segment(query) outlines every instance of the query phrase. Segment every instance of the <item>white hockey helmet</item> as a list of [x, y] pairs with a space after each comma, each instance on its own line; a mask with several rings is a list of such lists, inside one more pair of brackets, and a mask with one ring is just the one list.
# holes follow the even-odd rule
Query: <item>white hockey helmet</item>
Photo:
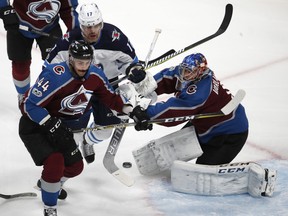
[[98, 7], [95, 3], [91, 3], [89, 4], [84, 4], [80, 7], [79, 18], [79, 22], [81, 26], [94, 26], [100, 24], [98, 23], [102, 23], [102, 27], [103, 26], [103, 22], [102, 15]]

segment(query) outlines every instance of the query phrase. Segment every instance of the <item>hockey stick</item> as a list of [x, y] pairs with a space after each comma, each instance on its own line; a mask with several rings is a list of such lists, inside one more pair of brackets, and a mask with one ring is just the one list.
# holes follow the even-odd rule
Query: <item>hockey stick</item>
[[149, 61], [149, 62], [145, 69], [148, 69], [161, 64], [174, 57], [187, 51], [214, 38], [224, 33], [227, 29], [230, 23], [232, 17], [233, 11], [233, 5], [231, 4], [227, 4], [225, 10], [225, 14], [222, 22], [218, 30], [213, 34], [203, 39], [184, 48], [178, 51], [176, 51], [173, 49], [170, 50], [159, 57], [153, 60]]
[[[122, 183], [129, 187], [133, 185], [134, 183], [134, 179], [129, 176], [117, 167], [114, 160], [115, 160], [115, 156], [117, 152], [119, 146], [125, 130], [127, 128], [124, 127], [120, 128], [115, 128], [114, 132], [107, 149], [103, 159], [103, 164], [107, 171], [111, 174]], [[125, 120], [122, 120], [123, 124], [128, 123], [129, 119]]]
[[[145, 59], [145, 62], [141, 61], [139, 61], [142, 65], [144, 62], [144, 69], [148, 63], [155, 46], [157, 40], [159, 35], [160, 34], [162, 30], [158, 28], [154, 30], [156, 31], [155, 32], [153, 40], [150, 45], [149, 52], [148, 51], [147, 55]], [[113, 86], [114, 86], [126, 79], [129, 77], [126, 75], [121, 78], [112, 82], [113, 83], [109, 83]]]
[[[227, 4], [225, 10], [225, 12], [224, 17], [220, 26], [217, 31], [213, 34], [182, 49], [178, 51], [176, 51], [173, 49], [170, 50], [158, 57], [154, 59], [149, 61], [147, 65], [146, 63], [144, 69], [149, 69], [153, 67], [157, 66], [167, 61], [172, 58], [181, 54], [184, 52], [204, 43], [224, 33], [227, 29], [230, 23], [232, 17], [233, 11], [233, 5], [231, 4]], [[115, 81], [111, 83], [112, 86], [117, 84], [126, 79], [127, 77], [126, 75], [118, 80]], [[144, 61], [139, 61], [142, 62]]]
[[[200, 119], [216, 117], [224, 116], [229, 114], [235, 110], [241, 102], [245, 96], [246, 92], [241, 89], [237, 91], [236, 95], [232, 98], [230, 102], [225, 105], [219, 112], [208, 113], [191, 115], [187, 116], [180, 116], [176, 117], [159, 119], [149, 120], [149, 124], [158, 123], [165, 123], [182, 121], [186, 121], [196, 119]], [[135, 126], [136, 122], [132, 122], [130, 123], [126, 123], [114, 124], [103, 126], [97, 126], [93, 128], [88, 128], [82, 129], [76, 132], [91, 130], [101, 130], [109, 128], [120, 128], [132, 126]]]
[[[19, 25], [19, 29], [24, 31], [31, 32], [37, 34], [41, 36], [50, 37], [51, 35], [48, 33], [39, 31], [39, 30], [34, 29], [27, 27], [29, 26]], [[52, 37], [55, 39], [59, 39], [60, 38], [54, 35]]]
[[155, 34], [152, 42], [150, 46], [149, 51], [145, 59], [145, 62], [144, 67], [145, 65], [145, 68], [148, 63], [151, 57], [151, 55], [153, 51], [159, 35], [161, 33], [161, 29], [157, 28], [156, 30], [155, 28]]
[[[103, 164], [107, 171], [114, 176], [114, 177], [127, 186], [131, 187], [134, 183], [134, 179], [127, 175], [121, 170], [117, 167], [114, 160], [115, 160], [115, 156], [116, 154], [122, 138], [124, 134], [126, 127], [121, 127], [123, 128], [115, 128], [114, 132], [111, 139], [103, 159]], [[152, 42], [150, 46], [149, 51], [146, 57], [145, 61], [145, 65], [147, 64], [150, 58], [155, 46], [158, 37], [161, 32], [161, 29], [155, 29], [155, 34]], [[110, 84], [113, 86], [117, 84], [123, 80], [127, 78], [127, 76], [126, 76], [121, 79], [113, 82]], [[123, 123], [127, 123], [129, 122], [128, 118], [127, 120], [122, 120]]]
[[0, 198], [6, 199], [10, 199], [24, 197], [37, 197], [37, 194], [32, 192], [23, 192], [25, 193], [20, 193], [8, 195], [4, 194], [0, 194]]

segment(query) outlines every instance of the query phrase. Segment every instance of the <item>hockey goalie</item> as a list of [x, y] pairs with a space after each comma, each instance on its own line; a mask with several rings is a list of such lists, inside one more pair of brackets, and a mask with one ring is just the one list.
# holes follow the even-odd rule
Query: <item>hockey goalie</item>
[[152, 141], [136, 149], [132, 152], [139, 171], [142, 175], [156, 175], [166, 170], [171, 172], [171, 183], [175, 191], [180, 192], [198, 195], [210, 195], [214, 196], [221, 195], [227, 195], [249, 193], [252, 197], [272, 196], [275, 188], [277, 173], [276, 171], [265, 168], [258, 164], [253, 162], [235, 163], [230, 163], [219, 165], [207, 165], [195, 164], [192, 160], [202, 155], [202, 150], [199, 144], [196, 136], [194, 127], [190, 126], [181, 130]]
[[[171, 181], [175, 190], [181, 192], [206, 195], [220, 195], [244, 193], [247, 192], [253, 196], [271, 196], [274, 190], [276, 177], [276, 171], [264, 169], [259, 165], [255, 163], [245, 163], [239, 167], [234, 168], [238, 171], [234, 173], [233, 164], [230, 164], [242, 149], [248, 137], [248, 120], [246, 116], [244, 107], [238, 100], [237, 106], [228, 114], [224, 116], [214, 116], [213, 119], [202, 118], [189, 120], [180, 130], [160, 138], [152, 140], [136, 149], [132, 152], [139, 171], [142, 175], [155, 175], [165, 171], [171, 171]], [[136, 105], [140, 105], [146, 112], [151, 119], [168, 118], [200, 114], [205, 115], [206, 113], [217, 112], [228, 104], [236, 97], [231, 95], [229, 91], [223, 87], [221, 83], [216, 77], [214, 73], [208, 66], [207, 61], [203, 54], [197, 53], [186, 56], [179, 65], [165, 69], [153, 76], [158, 85], [152, 86], [158, 96], [167, 92], [175, 94], [166, 101], [159, 101], [153, 104], [141, 101], [144, 98], [134, 97], [139, 93], [145, 97], [149, 94], [139, 91], [138, 86], [135, 86], [135, 92], [132, 87], [127, 86], [128, 92], [123, 86], [120, 90], [126, 93], [126, 98], [132, 99], [136, 98]], [[183, 122], [174, 121], [160, 124], [167, 127], [175, 126]], [[221, 166], [228, 166], [227, 173], [222, 173], [225, 169]], [[196, 164], [191, 163], [194, 158]], [[147, 89], [144, 85], [143, 89]]]

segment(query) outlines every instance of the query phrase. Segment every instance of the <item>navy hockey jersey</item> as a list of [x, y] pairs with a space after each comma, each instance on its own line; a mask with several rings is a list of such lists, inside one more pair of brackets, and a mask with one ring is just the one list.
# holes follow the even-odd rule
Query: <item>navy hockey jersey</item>
[[[182, 87], [178, 88], [177, 78], [179, 75], [179, 66], [168, 68], [156, 74], [154, 77], [158, 84], [156, 91], [157, 95], [166, 93], [170, 94], [174, 92], [175, 96], [170, 98], [165, 102], [159, 102], [154, 105], [150, 105], [146, 111], [151, 119], [161, 118], [165, 118], [198, 114], [205, 113], [217, 112], [229, 102], [232, 97], [228, 90], [223, 87], [219, 80], [215, 77], [213, 72], [209, 69], [208, 75], [200, 81], [195, 83], [191, 82], [182, 83]], [[240, 133], [248, 130], [248, 121], [245, 112], [244, 107], [240, 104], [234, 112], [226, 116], [191, 120], [199, 136], [200, 141], [205, 144], [211, 138], [218, 135]], [[166, 126], [173, 126], [184, 122], [173, 122], [162, 124]]]
[[[101, 31], [100, 37], [97, 42], [91, 44], [94, 50], [94, 56], [93, 63], [102, 65], [105, 74], [109, 80], [118, 76], [125, 73], [126, 68], [133, 62], [138, 62], [138, 59], [136, 55], [135, 50], [126, 35], [117, 27], [113, 25], [108, 23], [104, 23], [103, 29]], [[48, 56], [44, 64], [45, 66], [49, 63], [55, 63], [65, 61], [68, 59], [68, 49], [70, 44], [75, 40], [84, 40], [80, 28], [76, 28], [64, 35], [62, 39], [58, 41]]]

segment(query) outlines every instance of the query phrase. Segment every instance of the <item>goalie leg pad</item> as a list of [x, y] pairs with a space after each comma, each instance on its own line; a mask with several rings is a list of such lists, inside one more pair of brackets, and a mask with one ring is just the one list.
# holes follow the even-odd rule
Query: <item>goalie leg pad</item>
[[194, 127], [192, 126], [178, 131], [158, 139], [150, 141], [149, 143], [137, 149], [132, 152], [139, 171], [142, 175], [154, 175], [166, 170], [170, 169], [172, 165], [174, 160], [181, 160], [186, 161], [194, 159], [198, 157], [203, 153], [198, 141], [195, 131]]
[[253, 197], [268, 196], [272, 196], [275, 186], [276, 172], [262, 168], [259, 164], [247, 162], [248, 163], [237, 163], [218, 165], [204, 165], [194, 164], [175, 160], [171, 168], [171, 182], [175, 191], [199, 195], [228, 195], [248, 193]]
[[265, 169], [262, 168], [259, 164], [253, 163], [250, 167], [249, 173], [248, 192], [250, 195], [254, 197], [267, 196], [271, 197], [273, 194], [275, 188], [277, 172], [273, 170]]
[[244, 163], [223, 165], [219, 166], [194, 164], [180, 161], [174, 161], [173, 165], [171, 169], [171, 182], [173, 187], [175, 191], [199, 195], [225, 195], [247, 193], [248, 172], [249, 168], [249, 163]]

